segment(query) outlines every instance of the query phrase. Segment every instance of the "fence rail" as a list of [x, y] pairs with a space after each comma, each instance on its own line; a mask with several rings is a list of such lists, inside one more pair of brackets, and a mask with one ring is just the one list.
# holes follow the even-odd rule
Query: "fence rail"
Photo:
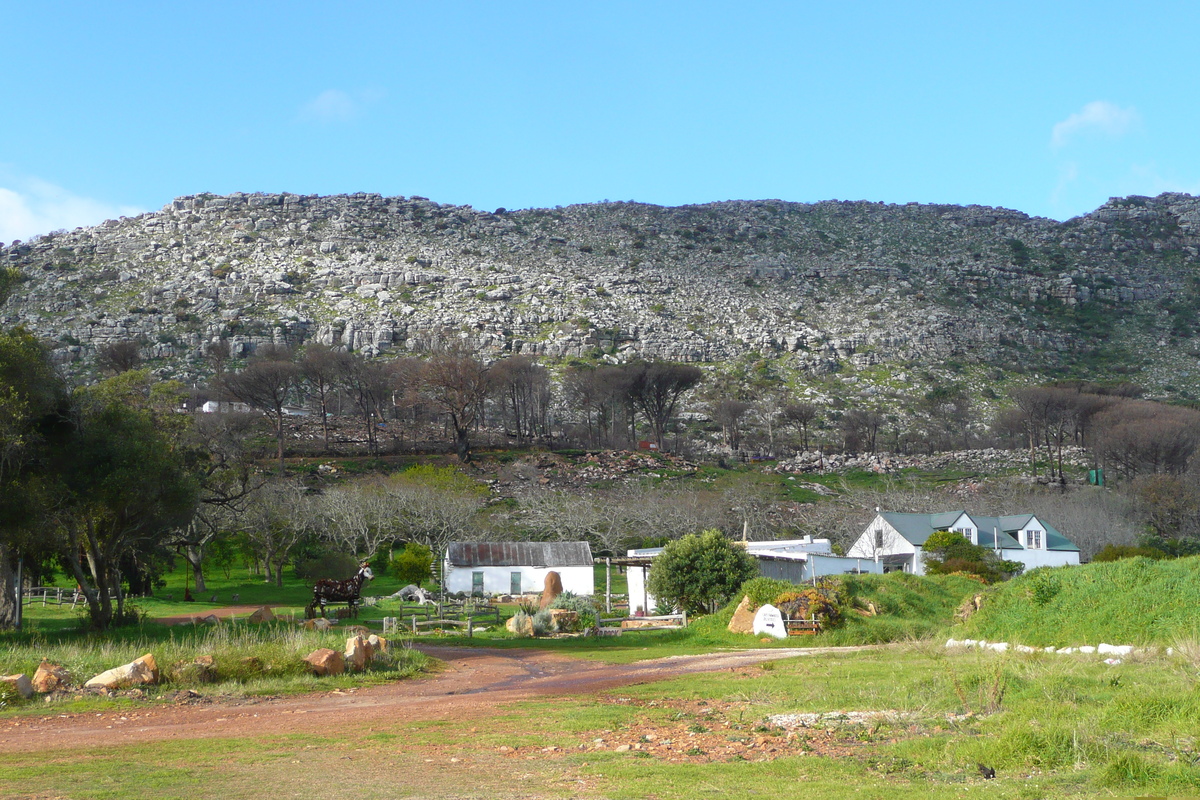
[[[59, 587], [31, 587], [22, 591], [22, 605], [26, 606], [36, 604], [39, 600], [43, 607], [52, 604], [61, 606], [69, 604], [72, 608], [85, 599], [83, 592], [77, 589], [66, 589]], [[118, 600], [118, 595], [114, 592], [110, 594], [110, 599], [114, 601]]]

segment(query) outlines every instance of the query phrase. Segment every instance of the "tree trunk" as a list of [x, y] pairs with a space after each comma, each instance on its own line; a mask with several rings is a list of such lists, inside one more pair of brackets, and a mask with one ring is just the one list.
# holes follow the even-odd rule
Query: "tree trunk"
[[455, 429], [456, 441], [456, 449], [458, 458], [461, 463], [468, 463], [471, 459], [469, 436], [467, 429], [456, 425]]
[[199, 545], [187, 544], [184, 550], [184, 558], [188, 563], [192, 570], [195, 587], [197, 593], [205, 593], [207, 589], [202, 569], [203, 555], [204, 549], [203, 545]]
[[0, 629], [7, 629], [16, 627], [19, 615], [18, 590], [15, 566], [15, 549], [0, 543]]

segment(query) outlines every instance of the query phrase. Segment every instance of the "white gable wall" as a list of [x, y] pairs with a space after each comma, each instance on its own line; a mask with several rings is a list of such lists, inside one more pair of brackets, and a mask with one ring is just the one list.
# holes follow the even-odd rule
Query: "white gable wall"
[[483, 592], [490, 595], [506, 595], [511, 593], [513, 572], [521, 573], [521, 592], [527, 594], [540, 593], [544, 590], [546, 574], [552, 571], [559, 572], [564, 589], [577, 595], [590, 596], [594, 594], [594, 572], [592, 566], [544, 567], [522, 566], [491, 566], [475, 567], [454, 565], [448, 567], [446, 574], [446, 588], [448, 592], [462, 592], [469, 593], [473, 591], [473, 572], [483, 572]]
[[911, 563], [906, 566], [905, 570], [919, 575], [924, 573], [924, 567], [920, 558], [921, 548], [910, 543], [881, 515], [877, 515], [847, 552], [847, 557], [873, 559], [896, 555], [912, 555]]

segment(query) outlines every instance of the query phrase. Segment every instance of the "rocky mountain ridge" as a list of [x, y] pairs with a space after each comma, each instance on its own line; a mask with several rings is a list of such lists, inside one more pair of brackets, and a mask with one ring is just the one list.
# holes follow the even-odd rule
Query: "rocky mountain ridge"
[[186, 378], [203, 374], [202, 348], [215, 339], [229, 339], [237, 357], [268, 341], [298, 345], [314, 340], [371, 354], [423, 351], [458, 340], [491, 357], [520, 352], [555, 359], [626, 360], [639, 357], [700, 363], [770, 357], [811, 376], [892, 363], [1041, 364], [1101, 348], [1120, 318], [1157, 341], [1189, 342], [1195, 331], [1196, 276], [1200, 261], [1200, 198], [1180, 194], [1112, 199], [1094, 212], [1062, 223], [1000, 208], [858, 202], [735, 201], [669, 208], [633, 203], [605, 203], [493, 213], [429, 200], [361, 194], [328, 197], [241, 193], [182, 197], [155, 212], [0, 247], [0, 264], [18, 267], [27, 278], [0, 311], [0, 324], [22, 324], [58, 344], [58, 358], [85, 371], [97, 346], [123, 339], [139, 338], [160, 372]]

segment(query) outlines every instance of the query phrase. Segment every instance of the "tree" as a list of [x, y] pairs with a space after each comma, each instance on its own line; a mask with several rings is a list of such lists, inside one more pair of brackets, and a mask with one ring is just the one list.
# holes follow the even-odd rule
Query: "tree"
[[319, 407], [321, 416], [324, 446], [328, 451], [329, 443], [329, 402], [334, 388], [348, 369], [349, 354], [319, 343], [312, 343], [305, 348], [300, 364], [301, 373], [310, 388], [311, 396], [315, 398]]
[[450, 541], [479, 539], [477, 520], [487, 500], [487, 487], [453, 469], [421, 465], [390, 476], [381, 489], [396, 503], [399, 534], [408, 541], [416, 541], [429, 547], [440, 565]]
[[633, 405], [644, 415], [651, 426], [660, 453], [664, 447], [666, 424], [674, 414], [677, 403], [682, 395], [700, 383], [704, 375], [699, 368], [690, 365], [661, 362], [632, 364], [629, 395]]
[[[55, 453], [57, 489], [60, 499], [51, 512], [62, 537], [62, 557], [87, 599], [92, 626], [101, 630], [124, 617], [124, 596], [121, 591], [122, 565], [131, 563], [140, 570], [148, 570], [154, 560], [166, 557], [165, 545], [170, 532], [188, 524], [197, 502], [197, 483], [189, 473], [182, 454], [166, 431], [169, 426], [119, 388], [129, 384], [116, 377], [112, 383], [79, 391], [77, 395], [74, 428], [67, 444]], [[110, 597], [118, 596], [115, 611]]]
[[342, 363], [343, 369], [340, 382], [346, 388], [362, 417], [365, 427], [369, 453], [378, 452], [376, 420], [382, 418], [382, 409], [391, 401], [394, 375], [386, 362], [368, 360], [360, 354], [350, 354]]
[[[17, 588], [23, 566], [42, 562], [49, 553], [45, 531], [40, 530], [49, 496], [46, 490], [46, 462], [49, 447], [64, 427], [69, 411], [65, 386], [54, 370], [47, 352], [32, 335], [20, 328], [0, 332], [0, 629], [19, 625], [20, 607], [17, 602]], [[0, 280], [7, 273], [0, 269]]]
[[142, 363], [141, 346], [139, 342], [127, 339], [124, 339], [108, 343], [97, 348], [96, 357], [96, 363], [103, 371], [116, 375], [136, 369]]
[[294, 362], [291, 350], [269, 346], [261, 349], [241, 372], [226, 376], [222, 384], [226, 392], [236, 399], [272, 417], [276, 428], [277, 452], [280, 474], [284, 474], [284, 407], [296, 384], [299, 374], [299, 368]]
[[236, 529], [252, 494], [264, 485], [265, 479], [254, 466], [246, 445], [259, 420], [246, 413], [195, 414], [183, 440], [190, 453], [193, 473], [198, 481], [199, 493], [195, 511], [188, 525], [174, 532], [171, 543], [191, 568], [196, 592], [207, 591], [203, 567], [206, 550], [212, 544]]
[[254, 550], [265, 566], [265, 581], [282, 587], [282, 568], [293, 548], [306, 538], [316, 532], [320, 518], [309, 497], [306, 488], [299, 483], [282, 479], [276, 479], [265, 485], [253, 495], [242, 520], [242, 529]]
[[658, 598], [684, 609], [690, 613], [710, 613], [733, 596], [745, 581], [759, 574], [756, 560], [741, 547], [731, 542], [718, 530], [706, 530], [699, 534], [691, 534], [668, 544], [652, 564], [648, 584], [649, 591]]
[[520, 355], [502, 359], [492, 366], [492, 386], [509, 425], [516, 436], [518, 446], [522, 446], [527, 438], [533, 438], [546, 431], [548, 414], [551, 398], [550, 381], [548, 371], [529, 356]]
[[491, 386], [489, 370], [478, 358], [463, 352], [450, 351], [434, 355], [425, 363], [420, 376], [420, 380], [424, 393], [430, 402], [447, 416], [453, 428], [456, 450], [459, 460], [464, 463], [471, 461], [469, 434], [480, 417]]
[[742, 433], [741, 428], [741, 420], [751, 407], [750, 403], [727, 398], [714, 401], [710, 406], [710, 415], [714, 422], [721, 425], [724, 444], [735, 451], [740, 450]]
[[816, 420], [818, 415], [816, 406], [810, 403], [789, 403], [784, 407], [783, 416], [785, 423], [799, 429], [801, 437], [801, 451], [807, 451], [809, 446], [808, 434], [810, 425]]
[[405, 544], [402, 551], [392, 559], [390, 566], [393, 576], [402, 582], [419, 585], [428, 580], [432, 577], [432, 566], [433, 554], [431, 549], [427, 546], [418, 542], [410, 542]]

